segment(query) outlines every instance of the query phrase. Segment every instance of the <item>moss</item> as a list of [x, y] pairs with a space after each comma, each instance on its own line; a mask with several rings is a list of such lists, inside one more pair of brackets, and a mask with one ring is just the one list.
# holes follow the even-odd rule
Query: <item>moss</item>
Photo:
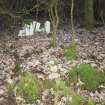
[[69, 84], [73, 83], [73, 84], [77, 83], [77, 74], [79, 74], [81, 81], [85, 83], [84, 84], [82, 88], [85, 89], [92, 91], [96, 90], [97, 88], [98, 90], [98, 86], [102, 83], [105, 83], [105, 74], [103, 72], [96, 70], [88, 64], [81, 64], [77, 69], [77, 67], [72, 69], [69, 73], [68, 77], [69, 75], [69, 80], [66, 82]]
[[26, 102], [31, 103], [38, 99], [40, 95], [41, 90], [40, 86], [41, 87], [38, 80], [37, 79], [34, 74], [30, 73], [31, 72], [27, 72], [22, 75], [20, 80], [16, 86], [17, 88], [17, 94], [21, 95], [26, 101]]
[[64, 51], [64, 56], [68, 59], [72, 60], [76, 59], [77, 55], [76, 47], [71, 47], [69, 48], [65, 48]]
[[72, 103], [69, 105], [81, 105], [87, 102], [84, 101], [86, 101], [84, 97], [79, 95], [75, 94], [73, 98]]

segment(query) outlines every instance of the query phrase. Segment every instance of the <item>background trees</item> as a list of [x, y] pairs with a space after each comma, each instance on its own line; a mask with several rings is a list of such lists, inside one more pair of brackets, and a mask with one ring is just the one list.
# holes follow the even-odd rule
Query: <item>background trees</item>
[[87, 30], [92, 30], [93, 28], [94, 21], [93, 23], [94, 19], [94, 13], [93, 4], [93, 0], [85, 0], [85, 6], [84, 4], [85, 10], [85, 17], [84, 15], [85, 19], [85, 26]]
[[[44, 17], [49, 18], [49, 12], [48, 10], [53, 3], [51, 3], [55, 1], [57, 2], [58, 0], [24, 0], [0, 0], [0, 19], [1, 19], [5, 20], [1, 22], [4, 22], [8, 20], [8, 21], [12, 19], [25, 20], [23, 19], [27, 17], [30, 18], [30, 17], [32, 18], [36, 16], [38, 9], [38, 18], [41, 18], [42, 16], [46, 16]], [[78, 23], [83, 25], [89, 30], [93, 28], [93, 26], [97, 24], [98, 23], [104, 24], [105, 18], [105, 0], [74, 0], [74, 17], [75, 23]], [[59, 0], [59, 4], [58, 2], [57, 5], [57, 9], [60, 20], [60, 23], [68, 23], [68, 20], [70, 20], [70, 16], [71, 0], [65, 0], [67, 1], [61, 0]], [[55, 16], [55, 13], [54, 14]]]

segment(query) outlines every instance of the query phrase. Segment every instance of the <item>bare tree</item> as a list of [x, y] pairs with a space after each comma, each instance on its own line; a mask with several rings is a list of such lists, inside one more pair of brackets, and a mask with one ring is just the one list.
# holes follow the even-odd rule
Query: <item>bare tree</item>
[[72, 0], [71, 3], [71, 22], [72, 34], [71, 33], [72, 37], [72, 45], [74, 48], [75, 44], [75, 39], [76, 35], [74, 27], [73, 12], [74, 8], [74, 0]]
[[59, 0], [53, 0], [49, 10], [49, 14], [52, 25], [53, 30], [52, 35], [52, 43], [53, 47], [56, 47], [56, 36], [58, 28], [59, 22], [58, 8], [58, 6]]

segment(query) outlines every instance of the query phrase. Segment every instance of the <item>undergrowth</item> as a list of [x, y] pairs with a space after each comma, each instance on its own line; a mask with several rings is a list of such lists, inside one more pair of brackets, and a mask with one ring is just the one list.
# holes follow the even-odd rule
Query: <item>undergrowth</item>
[[64, 50], [64, 55], [67, 59], [72, 60], [76, 59], [77, 57], [77, 53], [76, 46], [72, 46], [74, 47], [66, 48]]
[[93, 100], [89, 99], [87, 105], [95, 105], [95, 102]]
[[71, 102], [70, 103], [68, 100], [67, 105], [79, 105], [86, 102], [86, 99], [84, 97], [77, 94], [69, 87], [67, 86], [66, 85], [65, 81], [60, 80], [56, 80], [56, 84], [54, 86], [55, 91], [57, 92], [61, 90], [62, 90], [65, 96], [68, 96], [72, 98]]
[[14, 83], [12, 88], [10, 88], [10, 93], [15, 87], [16, 89], [16, 95], [21, 97], [24, 98], [27, 103], [32, 103], [36, 101], [36, 100], [40, 98], [41, 92], [47, 89], [49, 89], [53, 88], [54, 90], [54, 105], [55, 105], [59, 102], [60, 92], [63, 92], [63, 95], [67, 97], [71, 97], [71, 101], [69, 101], [65, 104], [68, 105], [95, 105], [93, 101], [94, 100], [89, 99], [89, 100], [86, 99], [82, 96], [76, 93], [70, 86], [72, 84], [76, 84], [77, 82], [78, 76], [79, 74], [80, 79], [84, 84], [83, 83], [82, 89], [86, 89], [90, 91], [94, 91], [99, 88], [98, 87], [99, 85], [105, 82], [105, 77], [104, 73], [95, 69], [89, 64], [82, 64], [77, 67], [76, 67], [69, 71], [68, 75], [69, 79], [65, 81], [63, 80], [47, 80], [39, 81], [35, 75], [30, 72], [26, 72], [22, 74], [21, 73], [21, 77], [15, 86]]
[[49, 80], [39, 81], [36, 77], [35, 75], [30, 72], [27, 72], [23, 73], [19, 81], [16, 85], [17, 86], [13, 85], [13, 88], [10, 89], [16, 88], [16, 95], [18, 96], [22, 96], [20, 97], [24, 98], [27, 103], [33, 103], [38, 99], [40, 98], [41, 93], [42, 89], [44, 92], [44, 90], [53, 88], [54, 90], [54, 97], [53, 101], [54, 103], [52, 104], [57, 105], [61, 96], [61, 92], [62, 92], [64, 96], [71, 98], [71, 102], [69, 99], [66, 104], [67, 105], [83, 105], [81, 104], [86, 105], [96, 105], [91, 102], [93, 101], [87, 100], [82, 96], [78, 94], [75, 92], [74, 91], [74, 90], [66, 85], [66, 81], [62, 80]]
[[101, 84], [105, 83], [105, 74], [102, 72], [97, 70], [90, 66], [92, 65], [88, 64], [82, 64], [78, 67], [76, 67], [69, 71], [68, 75], [69, 79], [68, 78], [67, 84], [69, 84], [70, 86], [71, 83], [76, 84], [77, 82], [78, 76], [78, 74], [81, 80], [84, 84], [82, 87], [84, 89], [86, 89], [90, 91], [94, 91], [99, 88], [97, 87]]
[[55, 92], [54, 103], [54, 105], [58, 105], [57, 104], [59, 100], [60, 94], [58, 94], [62, 91], [64, 95], [64, 96], [69, 97], [73, 98], [72, 99], [71, 101], [67, 101], [66, 105], [79, 105], [86, 102], [86, 99], [84, 97], [77, 94], [69, 87], [67, 86], [65, 81], [61, 80], [54, 80], [56, 81], [52, 80], [50, 80], [46, 82], [44, 80], [45, 86], [45, 87], [49, 88], [53, 88]]
[[40, 97], [41, 87], [39, 81], [35, 76], [35, 75], [29, 72], [25, 72], [21, 77], [20, 81], [19, 81], [16, 86], [17, 88], [17, 92], [16, 90], [17, 94], [18, 95], [19, 95], [23, 97], [26, 101], [26, 102], [31, 103], [38, 99]]

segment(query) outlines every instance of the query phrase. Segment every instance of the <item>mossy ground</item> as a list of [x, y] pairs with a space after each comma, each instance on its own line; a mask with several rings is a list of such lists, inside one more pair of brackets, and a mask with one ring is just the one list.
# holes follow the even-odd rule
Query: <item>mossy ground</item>
[[[66, 105], [79, 105], [83, 103], [86, 103], [87, 100], [82, 96], [81, 96], [74, 92], [71, 88], [67, 86], [65, 81], [61, 80], [54, 80], [56, 81], [52, 80], [49, 80], [48, 82], [48, 79], [46, 83], [44, 80], [45, 85], [44, 86], [48, 88], [48, 89], [53, 88], [55, 92], [55, 96], [56, 98], [53, 99], [55, 100], [54, 102], [58, 101], [57, 99], [56, 101], [57, 97], [60, 97], [59, 96], [59, 92], [62, 91], [64, 95], [64, 96], [71, 97], [72, 97], [72, 101], [70, 102], [68, 101]], [[53, 104], [56, 105], [56, 103]]]
[[67, 86], [65, 81], [59, 80], [57, 80], [54, 86], [54, 88], [57, 92], [58, 91], [62, 90], [65, 96], [67, 96], [72, 97], [72, 101], [67, 103], [67, 105], [79, 105], [86, 102], [86, 99], [84, 97], [77, 94], [69, 87]]
[[40, 95], [42, 90], [44, 91], [44, 90], [53, 88], [54, 90], [54, 105], [56, 105], [57, 102], [59, 102], [59, 98], [57, 98], [61, 96], [59, 96], [59, 92], [61, 92], [62, 91], [64, 95], [65, 96], [70, 97], [73, 99], [70, 101], [68, 101], [66, 105], [81, 105], [83, 103], [86, 105], [96, 105], [94, 104], [89, 104], [87, 100], [82, 96], [81, 96], [75, 92], [74, 91], [74, 90], [66, 85], [66, 81], [62, 80], [47, 80], [41, 81], [37, 80], [36, 76], [30, 72], [25, 72], [27, 73], [24, 73], [21, 77], [20, 81], [17, 83], [15, 87], [14, 87], [10, 89], [17, 88], [16, 91], [17, 95], [18, 95], [24, 98], [27, 103], [33, 103], [38, 99], [40, 99]]
[[40, 95], [41, 90], [40, 86], [41, 87], [38, 80], [35, 76], [35, 75], [29, 72], [25, 72], [27, 73], [24, 73], [21, 77], [20, 81], [18, 82], [16, 86], [17, 88], [17, 95], [21, 95], [26, 101], [26, 102], [31, 103], [38, 99]]
[[54, 105], [58, 100], [56, 98], [56, 94], [58, 98], [59, 92], [60, 91], [62, 91], [64, 95], [65, 96], [72, 97], [72, 101], [67, 103], [67, 105], [82, 105], [80, 104], [85, 103], [85, 105], [95, 105], [93, 101], [91, 99], [87, 100], [82, 96], [81, 96], [74, 91], [70, 86], [72, 84], [76, 84], [77, 82], [78, 76], [79, 74], [80, 79], [84, 84], [83, 83], [82, 89], [86, 89], [90, 91], [93, 91], [97, 89], [100, 84], [105, 82], [105, 74], [102, 72], [97, 70], [90, 66], [90, 64], [82, 64], [77, 67], [76, 67], [69, 71], [68, 75], [69, 79], [64, 81], [65, 80], [47, 80], [39, 81], [34, 74], [30, 72], [26, 72], [22, 74], [20, 79], [16, 85], [11, 86], [9, 94], [14, 88], [16, 88], [16, 92], [17, 96], [19, 96], [23, 97], [26, 101], [28, 103], [32, 103], [36, 101], [38, 99], [40, 99], [41, 92], [47, 89], [49, 89], [53, 88], [55, 93], [54, 100]]
[[77, 82], [78, 74], [81, 80], [84, 84], [82, 88], [85, 89], [89, 90], [90, 91], [95, 91], [98, 87], [99, 85], [105, 83], [105, 74], [102, 72], [97, 70], [90, 66], [92, 65], [89, 64], [81, 64], [78, 68], [76, 67], [71, 70], [70, 69], [69, 75], [68, 73], [69, 78], [67, 82], [69, 84], [73, 83], [74, 84], [78, 83]]
[[64, 55], [67, 59], [72, 60], [76, 59], [77, 57], [77, 53], [76, 46], [72, 46], [74, 47], [66, 48], [64, 50]]

